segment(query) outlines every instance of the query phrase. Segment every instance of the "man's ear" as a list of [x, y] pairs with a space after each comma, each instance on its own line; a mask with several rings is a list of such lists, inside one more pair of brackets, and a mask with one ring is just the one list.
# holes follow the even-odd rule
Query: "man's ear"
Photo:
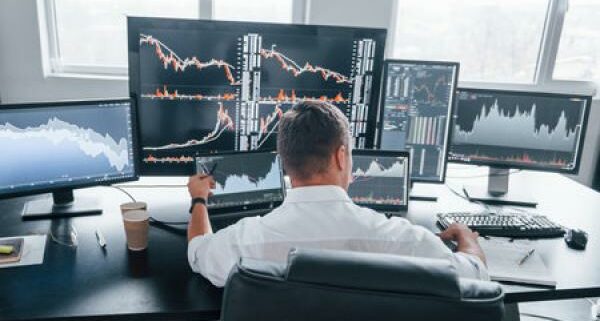
[[341, 145], [336, 151], [335, 156], [335, 164], [337, 169], [339, 170], [343, 170], [347, 165], [348, 159], [347, 159], [348, 154], [345, 146]]

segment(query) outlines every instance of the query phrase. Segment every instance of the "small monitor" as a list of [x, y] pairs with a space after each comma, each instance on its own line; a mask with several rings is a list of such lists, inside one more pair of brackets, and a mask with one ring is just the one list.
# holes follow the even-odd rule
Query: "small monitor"
[[198, 173], [211, 173], [216, 183], [216, 188], [212, 191], [213, 195], [208, 200], [208, 208], [211, 209], [211, 214], [257, 209], [272, 208], [278, 205], [283, 201], [285, 193], [282, 168], [279, 157], [276, 152], [260, 151], [252, 152], [238, 152], [222, 153], [200, 156], [196, 157], [196, 167]]
[[385, 212], [400, 212], [406, 210], [408, 205], [408, 197], [410, 178], [409, 172], [410, 168], [410, 162], [409, 153], [404, 151], [360, 150], [352, 150], [353, 167], [352, 172], [353, 180], [349, 187], [348, 192], [351, 198], [356, 204]]
[[508, 193], [509, 169], [524, 169], [573, 174], [578, 172], [584, 138], [592, 97], [579, 95], [464, 88], [458, 88], [457, 105], [453, 114], [451, 147], [449, 153], [450, 161], [490, 167], [487, 190], [465, 188], [471, 199], [493, 203], [519, 205], [536, 205], [535, 201], [527, 197], [523, 193]]
[[0, 170], [0, 198], [23, 195], [52, 192], [54, 197], [53, 201], [47, 200], [28, 202], [25, 207], [25, 217], [67, 216], [100, 213], [98, 207], [84, 205], [84, 201], [74, 201], [72, 189], [97, 185], [104, 185], [136, 179], [135, 125], [132, 101], [127, 100], [78, 101], [8, 105], [0, 106], [0, 148], [3, 160]]
[[454, 62], [442, 62], [399, 60], [386, 60], [384, 64], [384, 75], [382, 99], [380, 114], [381, 122], [379, 147], [383, 150], [406, 150], [411, 152], [411, 181], [416, 182], [442, 183], [445, 178], [446, 164], [450, 126], [452, 111], [455, 100], [455, 92], [459, 70], [459, 64]]

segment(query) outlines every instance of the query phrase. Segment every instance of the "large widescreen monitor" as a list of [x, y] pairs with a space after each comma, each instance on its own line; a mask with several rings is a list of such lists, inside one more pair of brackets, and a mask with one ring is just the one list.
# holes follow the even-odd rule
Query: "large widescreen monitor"
[[240, 151], [275, 148], [277, 125], [282, 114], [294, 104], [305, 99], [326, 100], [343, 111], [350, 121], [354, 146], [358, 148], [372, 147], [376, 129], [379, 86], [386, 34], [386, 30], [340, 27], [147, 18], [128, 18], [130, 92], [138, 100], [141, 141], [141, 173], [145, 175], [188, 175], [194, 171], [194, 155], [215, 151]]
[[460, 64], [453, 62], [415, 61], [407, 60], [386, 60], [384, 67], [384, 79], [382, 89], [381, 110], [381, 123], [379, 147], [384, 150], [403, 150], [410, 151], [411, 157], [411, 181], [441, 183], [445, 180], [446, 163], [451, 119]]

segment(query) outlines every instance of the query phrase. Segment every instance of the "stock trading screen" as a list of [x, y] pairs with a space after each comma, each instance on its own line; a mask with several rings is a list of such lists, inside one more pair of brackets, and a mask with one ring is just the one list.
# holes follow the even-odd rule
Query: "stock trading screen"
[[447, 148], [452, 106], [454, 102], [456, 81], [458, 76], [458, 63], [427, 62], [409, 61], [388, 61], [385, 65], [384, 91], [383, 96], [382, 124], [380, 148], [384, 150], [406, 150], [411, 152], [411, 178], [416, 181], [435, 182], [442, 182], [445, 174]]
[[407, 204], [408, 182], [408, 165], [406, 157], [386, 156], [358, 155], [353, 155], [353, 168], [352, 172], [353, 180], [348, 189], [348, 193], [353, 201], [357, 204], [369, 207], [374, 206], [401, 206]]
[[196, 158], [196, 164], [197, 172], [206, 173], [212, 171], [212, 175], [216, 183], [216, 187], [208, 201], [208, 207], [215, 208], [235, 207], [256, 204], [282, 202], [284, 196], [283, 191], [282, 171], [277, 154], [272, 152], [258, 153], [238, 153], [209, 156], [201, 156]]
[[130, 102], [110, 104], [70, 104], [66, 106], [39, 106], [0, 109], [0, 148], [3, 160], [0, 169], [0, 193], [15, 193], [40, 189], [65, 187], [83, 183], [108, 181], [135, 177]]
[[492, 166], [496, 165], [509, 166], [515, 168], [526, 168], [562, 171], [572, 171], [576, 169], [581, 146], [581, 134], [584, 128], [590, 101], [589, 97], [551, 94], [529, 93], [459, 89], [458, 94], [458, 102], [453, 119], [453, 133], [452, 144], [449, 155], [450, 160], [475, 163]]
[[293, 104], [307, 99], [327, 101], [343, 111], [350, 122], [355, 147], [370, 147], [374, 140], [377, 112], [377, 96], [385, 36], [385, 30], [328, 27], [144, 18], [129, 18], [130, 88], [134, 96], [138, 98], [142, 154], [142, 173], [153, 175], [188, 175], [193, 170], [194, 156], [200, 153], [219, 151], [273, 150], [276, 146], [277, 125], [281, 117]]

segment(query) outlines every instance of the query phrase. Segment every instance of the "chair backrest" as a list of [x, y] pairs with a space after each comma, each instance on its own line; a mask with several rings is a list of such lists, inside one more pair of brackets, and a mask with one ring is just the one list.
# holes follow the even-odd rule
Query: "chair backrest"
[[287, 265], [244, 259], [231, 271], [224, 293], [221, 320], [226, 321], [258, 320], [263, 321], [314, 321], [327, 320], [362, 321], [389, 320], [399, 321], [480, 320], [491, 321], [502, 320], [504, 310], [502, 289], [498, 283], [458, 278], [454, 267], [447, 261], [441, 260], [381, 254], [340, 251], [299, 249], [290, 251]]

